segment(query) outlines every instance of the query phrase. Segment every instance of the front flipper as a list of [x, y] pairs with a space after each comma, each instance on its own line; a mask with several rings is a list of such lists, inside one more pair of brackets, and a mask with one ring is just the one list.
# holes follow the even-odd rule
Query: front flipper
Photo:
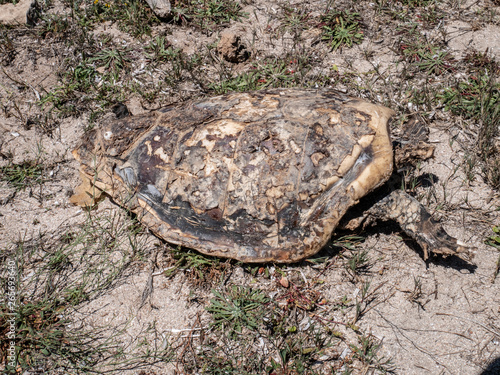
[[75, 189], [75, 194], [70, 197], [69, 200], [71, 203], [82, 207], [94, 207], [99, 200], [102, 194], [101, 190], [95, 187], [95, 185], [91, 181], [88, 176], [81, 172], [80, 173], [81, 184]]
[[414, 198], [397, 189], [376, 204], [369, 210], [369, 214], [384, 219], [396, 220], [404, 232], [417, 241], [424, 251], [424, 260], [428, 259], [429, 253], [440, 254], [444, 256], [455, 255], [466, 261], [470, 261], [473, 257], [472, 249], [446, 233], [440, 224], [433, 220], [431, 216], [423, 206]]

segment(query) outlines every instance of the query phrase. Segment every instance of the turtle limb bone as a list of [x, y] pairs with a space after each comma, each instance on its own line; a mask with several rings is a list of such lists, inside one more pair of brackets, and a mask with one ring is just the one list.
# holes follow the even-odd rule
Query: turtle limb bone
[[470, 262], [473, 257], [472, 249], [449, 235], [440, 224], [436, 222], [422, 205], [414, 198], [400, 190], [396, 190], [370, 208], [369, 214], [382, 219], [390, 219], [396, 221], [405, 232], [416, 241], [422, 248], [424, 252], [424, 260], [428, 259], [429, 253], [440, 254], [444, 256], [455, 255], [466, 261]]

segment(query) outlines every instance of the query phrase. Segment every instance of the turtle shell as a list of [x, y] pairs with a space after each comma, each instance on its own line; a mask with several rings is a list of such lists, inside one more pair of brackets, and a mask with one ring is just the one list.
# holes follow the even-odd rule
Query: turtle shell
[[81, 173], [94, 186], [110, 195], [116, 202], [132, 211], [156, 234], [171, 243], [193, 248], [205, 254], [233, 258], [247, 262], [293, 262], [315, 254], [325, 245], [344, 213], [363, 196], [387, 180], [392, 172], [392, 151], [387, 122], [393, 114], [393, 110], [330, 90], [277, 89], [246, 93], [236, 93], [173, 105], [147, 114], [120, 119], [87, 133], [74, 155], [81, 163]]

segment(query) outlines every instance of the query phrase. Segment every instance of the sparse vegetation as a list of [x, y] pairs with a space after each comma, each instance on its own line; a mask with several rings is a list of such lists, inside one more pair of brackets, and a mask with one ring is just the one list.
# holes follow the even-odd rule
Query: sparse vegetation
[[492, 83], [488, 76], [472, 76], [466, 81], [458, 82], [455, 87], [446, 89], [440, 96], [445, 107], [445, 110], [448, 110], [467, 119], [473, 118], [479, 120], [483, 114], [489, 116], [489, 112], [494, 116], [494, 110], [500, 103], [500, 98], [498, 88]]
[[176, 60], [180, 54], [180, 50], [172, 47], [165, 37], [161, 36], [157, 36], [154, 40], [152, 40], [148, 46], [144, 49], [146, 50], [148, 59], [155, 64], [159, 64], [171, 61]]
[[41, 38], [46, 39], [65, 39], [69, 38], [69, 34], [71, 27], [70, 21], [69, 21], [67, 16], [55, 15], [48, 15], [43, 17], [42, 22], [39, 27], [38, 32]]
[[42, 164], [36, 161], [28, 161], [21, 164], [10, 164], [0, 168], [0, 180], [5, 181], [17, 190], [23, 190], [30, 186], [42, 184], [43, 180], [43, 172], [44, 168]]
[[230, 91], [247, 91], [283, 87], [294, 87], [305, 84], [305, 77], [309, 70], [309, 63], [307, 59], [286, 57], [285, 59], [268, 59], [259, 64], [255, 64], [247, 71], [235, 77], [226, 79], [209, 86], [216, 94], [226, 93]]
[[398, 0], [401, 4], [405, 5], [411, 8], [421, 7], [425, 7], [435, 3], [438, 1], [436, 0]]
[[[8, 278], [6, 260], [15, 262], [16, 285], [15, 292], [14, 315], [8, 313], [7, 305], [2, 305], [0, 312], [0, 331], [3, 337], [10, 329], [10, 315], [15, 317], [16, 362], [19, 367], [6, 369], [8, 374], [33, 369], [56, 369], [82, 374], [108, 366], [115, 371], [123, 366], [138, 367], [160, 360], [168, 360], [169, 352], [144, 347], [140, 342], [135, 342], [136, 358], [125, 358], [126, 347], [121, 347], [119, 338], [123, 333], [120, 327], [111, 328], [103, 326], [93, 330], [75, 321], [73, 317], [79, 313], [82, 320], [85, 316], [81, 310], [84, 303], [115, 287], [121, 278], [131, 271], [126, 268], [141, 255], [141, 228], [124, 216], [88, 217], [87, 222], [80, 228], [69, 229], [52, 238], [40, 237], [31, 241], [20, 240], [14, 248], [3, 250], [0, 280], [2, 289], [6, 288]], [[6, 364], [6, 341], [2, 341], [0, 360]]]
[[370, 336], [359, 336], [359, 345], [351, 345], [355, 357], [365, 363], [367, 368], [376, 370], [383, 374], [394, 373], [395, 368], [393, 365], [391, 360], [380, 358], [377, 355], [381, 342], [377, 342], [377, 340]]
[[305, 9], [300, 9], [289, 7], [284, 7], [283, 9], [282, 28], [283, 30], [292, 32], [293, 34], [298, 36], [301, 32], [307, 28], [313, 21], [309, 11]]
[[169, 266], [164, 272], [165, 277], [172, 277], [179, 272], [183, 270], [188, 272], [188, 278], [193, 284], [199, 287], [205, 287], [209, 288], [212, 285], [217, 284], [223, 281], [226, 275], [227, 270], [230, 266], [229, 261], [224, 261], [219, 258], [212, 257], [201, 254], [195, 251], [178, 247], [174, 249], [170, 248], [168, 250], [171, 254], [171, 261]]
[[157, 18], [145, 2], [138, 0], [127, 0], [126, 2], [115, 0], [65, 0], [67, 5], [71, 7], [73, 16], [79, 25], [85, 27], [90, 27], [107, 21], [116, 22], [120, 30], [124, 31], [137, 38], [142, 38], [151, 35], [151, 27], [159, 22]]
[[358, 274], [358, 273], [366, 271], [367, 268], [369, 264], [368, 256], [367, 252], [363, 250], [364, 251], [357, 251], [348, 259], [347, 264], [347, 269], [354, 274]]
[[494, 80], [486, 75], [470, 76], [467, 81], [458, 82], [455, 87], [444, 90], [440, 97], [446, 109], [466, 119], [470, 119], [477, 122], [480, 127], [479, 133], [477, 139], [478, 152], [483, 164], [483, 170], [485, 178], [493, 187], [500, 187], [500, 165], [499, 150], [495, 140], [499, 133], [498, 125], [500, 122], [500, 84], [494, 82]]
[[431, 75], [440, 75], [446, 72], [454, 72], [457, 70], [455, 66], [456, 62], [451, 53], [442, 49], [442, 47], [433, 44], [426, 39], [417, 29], [415, 24], [405, 25], [401, 30], [404, 30], [402, 39], [399, 45], [399, 53], [402, 55], [401, 60], [407, 62], [412, 69], [416, 71], [422, 71]]
[[[492, 230], [494, 234], [489, 236], [485, 241], [486, 244], [495, 248], [500, 251], [500, 226], [493, 226]], [[500, 273], [500, 254], [496, 262], [496, 266], [491, 279], [492, 283], [494, 283], [495, 282], [497, 277]]]
[[492, 230], [494, 234], [490, 236], [486, 239], [485, 243], [496, 248], [500, 250], [500, 226], [494, 226], [492, 229]]
[[237, 21], [248, 15], [241, 11], [241, 6], [238, 2], [231, 0], [212, 0], [208, 1], [194, 0], [176, 0], [173, 4], [173, 16], [175, 21], [187, 24], [193, 24], [203, 29], [209, 29], [221, 24], [228, 23], [233, 20]]

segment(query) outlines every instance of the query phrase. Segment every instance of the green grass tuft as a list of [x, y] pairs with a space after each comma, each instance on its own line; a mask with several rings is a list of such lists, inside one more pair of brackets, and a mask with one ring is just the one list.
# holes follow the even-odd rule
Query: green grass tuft
[[10, 164], [0, 168], [0, 180], [5, 181], [19, 191], [31, 186], [41, 184], [43, 181], [43, 172], [44, 168], [43, 165], [35, 161], [27, 161], [20, 164]]
[[233, 286], [222, 292], [213, 290], [214, 297], [210, 302], [210, 306], [207, 307], [207, 311], [212, 314], [213, 320], [213, 325], [219, 329], [225, 330], [234, 333], [242, 333], [243, 328], [250, 329], [256, 329], [260, 326], [263, 315], [265, 304], [269, 303], [269, 299], [262, 291], [241, 286]]
[[329, 45], [333, 51], [334, 50], [344, 47], [342, 46], [350, 47], [354, 44], [359, 44], [364, 40], [364, 35], [361, 29], [361, 16], [357, 13], [352, 13], [349, 11], [339, 11], [331, 10], [325, 15], [321, 17], [321, 22], [322, 34], [321, 39]]

